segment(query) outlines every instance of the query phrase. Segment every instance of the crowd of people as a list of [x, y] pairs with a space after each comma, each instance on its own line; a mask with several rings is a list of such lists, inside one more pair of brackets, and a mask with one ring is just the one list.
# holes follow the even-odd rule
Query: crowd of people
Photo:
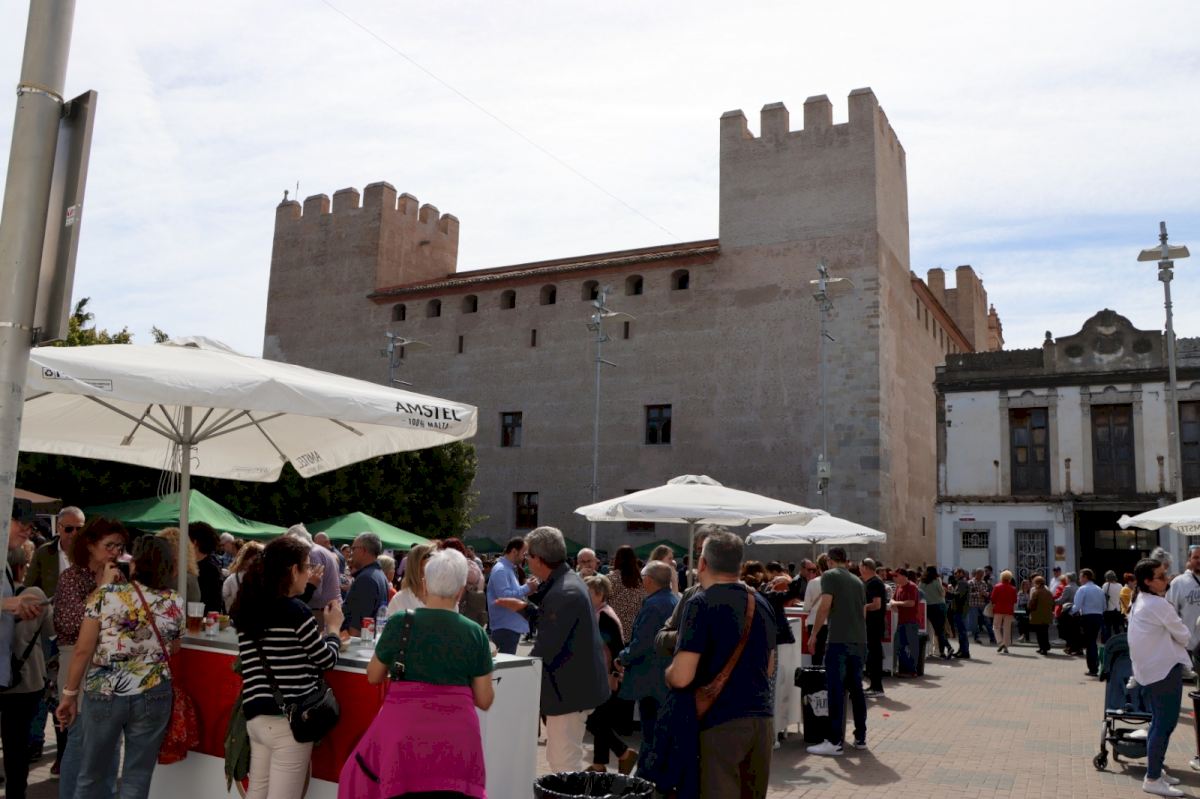
[[[338, 796], [362, 799], [429, 795], [483, 797], [486, 777], [477, 710], [492, 706], [494, 657], [515, 654], [525, 640], [542, 663], [539, 708], [550, 770], [633, 773], [652, 782], [663, 795], [706, 798], [765, 797], [773, 748], [775, 695], [792, 676], [779, 674], [778, 646], [801, 646], [824, 671], [829, 697], [849, 696], [852, 740], [843, 741], [845, 702], [829, 701], [830, 737], [807, 750], [826, 757], [868, 747], [867, 702], [885, 693], [885, 673], [901, 680], [915, 677], [924, 658], [968, 659], [984, 635], [1002, 656], [1020, 639], [1050, 654], [1052, 625], [1068, 654], [1084, 657], [1088, 675], [1100, 675], [1098, 645], [1126, 632], [1134, 674], [1151, 711], [1145, 791], [1180, 796], [1162, 762], [1200, 639], [1200, 548], [1192, 549], [1185, 572], [1169, 581], [1170, 562], [1146, 558], [1120, 580], [1111, 571], [1099, 582], [1090, 569], [1017, 579], [1008, 571], [887, 568], [870, 557], [854, 562], [840, 546], [798, 565], [745, 560], [742, 539], [718, 526], [699, 529], [694, 570], [664, 545], [643, 562], [628, 545], [604, 560], [588, 548], [569, 559], [562, 532], [545, 526], [511, 539], [497, 556], [484, 559], [455, 537], [388, 555], [376, 534], [362, 533], [343, 548], [297, 524], [266, 545], [239, 541], [202, 523], [135, 536], [120, 524], [67, 507], [57, 515], [57, 536], [35, 544], [32, 508], [18, 501], [11, 517], [7, 575], [0, 590], [0, 728], [7, 796], [24, 799], [30, 763], [40, 757], [48, 712], [56, 718], [55, 774], [63, 799], [145, 797], [172, 714], [172, 656], [181, 645], [186, 602], [232, 618], [243, 682], [240, 702], [250, 753], [247, 797], [285, 799], [302, 795], [314, 743], [292, 722], [292, 709], [319, 705], [345, 640], [378, 629], [366, 681], [389, 686], [381, 710], [342, 768]], [[803, 603], [808, 613], [802, 642], [796, 642], [785, 608]], [[882, 661], [889, 613], [895, 613], [895, 672]], [[175, 593], [177, 553], [187, 546], [187, 596]], [[635, 708], [642, 734], [631, 746]]]

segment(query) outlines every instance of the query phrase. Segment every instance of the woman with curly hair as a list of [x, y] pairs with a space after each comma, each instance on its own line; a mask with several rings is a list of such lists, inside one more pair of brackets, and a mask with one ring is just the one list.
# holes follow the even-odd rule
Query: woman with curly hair
[[[611, 584], [611, 589], [608, 603], [616, 613], [624, 633], [627, 637], [634, 628], [634, 621], [645, 599], [645, 592], [642, 584], [640, 568], [636, 554], [631, 546], [623, 545], [617, 549], [613, 557], [609, 577]], [[627, 639], [622, 644], [629, 644]]]

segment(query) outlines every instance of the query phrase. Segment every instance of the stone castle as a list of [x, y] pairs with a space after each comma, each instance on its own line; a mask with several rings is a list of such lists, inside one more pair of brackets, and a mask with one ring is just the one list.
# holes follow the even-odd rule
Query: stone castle
[[[385, 331], [408, 340], [398, 374], [418, 391], [475, 404], [480, 408], [477, 487], [482, 521], [472, 533], [500, 540], [534, 522], [559, 526], [572, 540], [587, 542], [589, 525], [571, 511], [591, 500], [595, 345], [586, 327], [598, 288], [609, 287], [608, 307], [633, 316], [608, 323], [604, 357], [619, 366], [603, 370], [598, 496], [604, 498], [661, 484], [680, 473], [707, 474], [728, 485], [829, 511], [890, 533], [885, 559], [916, 562], [933, 557], [937, 465], [933, 377], [948, 355], [1002, 348], [1002, 330], [980, 280], [969, 266], [958, 266], [950, 289], [941, 268], [930, 270], [924, 282], [910, 271], [905, 152], [870, 88], [851, 92], [847, 122], [834, 124], [832, 103], [823, 95], [805, 101], [802, 128], [794, 131], [783, 103], [763, 107], [756, 137], [739, 109], [720, 117], [720, 226], [715, 239], [457, 273], [458, 219], [384, 183], [349, 189], [280, 204], [276, 211], [264, 356], [376, 381], [386, 380]], [[849, 278], [854, 288], [834, 300], [826, 343], [830, 484], [819, 494], [816, 460], [821, 446], [818, 346], [819, 313], [811, 284], [823, 259], [833, 276]], [[597, 534], [601, 550], [685, 535], [669, 526], [599, 524]]]

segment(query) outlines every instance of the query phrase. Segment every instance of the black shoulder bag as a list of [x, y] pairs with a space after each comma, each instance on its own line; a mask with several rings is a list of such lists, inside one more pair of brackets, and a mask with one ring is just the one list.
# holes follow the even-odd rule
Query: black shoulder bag
[[293, 736], [298, 743], [318, 742], [336, 726], [340, 716], [340, 707], [331, 689], [320, 676], [317, 683], [307, 694], [290, 703], [285, 698], [276, 681], [259, 639], [254, 639], [254, 645], [276, 702], [288, 720]]
[[[11, 673], [9, 686], [0, 686], [0, 693], [10, 690], [21, 682], [21, 673], [25, 664], [39, 641], [41, 630], [41, 617], [38, 621], [39, 627], [19, 657], [15, 652], [10, 653]], [[14, 596], [19, 595], [24, 589], [24, 585], [15, 592]]]

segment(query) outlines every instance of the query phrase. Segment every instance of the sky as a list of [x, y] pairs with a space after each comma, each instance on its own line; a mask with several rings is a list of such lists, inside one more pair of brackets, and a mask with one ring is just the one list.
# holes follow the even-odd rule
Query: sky
[[[210, 0], [204, 4], [78, 0], [66, 90], [68, 98], [94, 88], [99, 96], [74, 295], [89, 297], [100, 327], [129, 329], [144, 343], [155, 325], [174, 335], [209, 335], [248, 353], [261, 353], [274, 211], [285, 190], [302, 197], [383, 180], [461, 219], [459, 270], [716, 237], [718, 207], [718, 122], [722, 111], [743, 108], [755, 133], [761, 105], [782, 100], [799, 128], [805, 97], [827, 93], [842, 123], [850, 90], [872, 86], [907, 152], [912, 270], [972, 264], [1002, 317], [1007, 348], [1039, 346], [1046, 331], [1068, 336], [1100, 308], [1113, 308], [1147, 330], [1163, 325], [1162, 290], [1153, 265], [1136, 263], [1137, 252], [1157, 244], [1158, 222], [1167, 221], [1173, 242], [1191, 244], [1196, 257], [1179, 262], [1173, 287], [1178, 335], [1200, 337], [1200, 64], [1200, 4], [1185, 2], [934, 3], [689, 2], [477, 2], [399, 3], [394, 0]], [[0, 84], [18, 79], [28, 1], [0, 0]], [[15, 93], [0, 92], [0, 149], [9, 152]]]

